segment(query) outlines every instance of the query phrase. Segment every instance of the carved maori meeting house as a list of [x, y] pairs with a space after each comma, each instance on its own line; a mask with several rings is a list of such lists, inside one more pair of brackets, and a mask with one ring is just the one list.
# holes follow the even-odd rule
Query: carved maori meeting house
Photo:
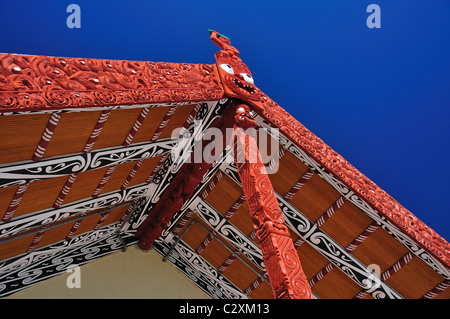
[[82, 265], [133, 245], [146, 251], [152, 249], [212, 298], [340, 298], [351, 299], [450, 298], [450, 246], [447, 242], [364, 175], [255, 86], [251, 73], [228, 38], [210, 30], [211, 39], [219, 48], [215, 54], [215, 64], [168, 63], [0, 54], [0, 296], [4, 297], [64, 272], [72, 264]]

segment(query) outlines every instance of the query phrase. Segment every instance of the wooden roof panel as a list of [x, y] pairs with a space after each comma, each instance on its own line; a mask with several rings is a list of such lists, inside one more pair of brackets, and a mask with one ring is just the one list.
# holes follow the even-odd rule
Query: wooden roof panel
[[188, 117], [191, 113], [195, 106], [195, 104], [191, 104], [189, 105], [179, 105], [172, 116], [169, 121], [161, 132], [159, 138], [161, 139], [165, 138], [169, 138], [172, 136], [178, 136], [179, 129], [182, 128]]
[[[150, 141], [161, 122], [168, 111], [170, 107], [152, 107], [148, 108], [148, 112], [141, 124], [134, 137], [131, 143], [136, 143]], [[131, 131], [131, 126], [130, 129]]]
[[49, 157], [73, 153], [78, 153], [82, 152], [100, 116], [101, 111], [92, 111], [88, 112], [73, 112], [61, 113], [61, 116], [45, 151], [43, 157]]
[[[109, 225], [115, 223], [119, 221], [123, 218], [124, 214], [128, 212], [127, 211], [129, 207], [129, 205], [124, 205], [121, 207], [115, 208], [110, 210], [108, 214], [108, 212], [103, 213], [108, 215], [102, 225], [103, 226]], [[130, 205], [132, 205], [131, 202]]]
[[[222, 243], [214, 239], [212, 239], [209, 244], [205, 247], [201, 253], [201, 257], [202, 256], [217, 269], [218, 268], [219, 268], [230, 254], [229, 250], [222, 245]], [[195, 250], [200, 246], [196, 246], [198, 247], [191, 247]]]
[[157, 157], [148, 158], [143, 161], [141, 166], [138, 169], [136, 173], [127, 186], [131, 186], [143, 183], [145, 183], [153, 171], [156, 166], [159, 162], [161, 160], [162, 156], [155, 156]]
[[45, 231], [42, 237], [36, 247], [37, 248], [43, 247], [57, 242], [65, 239], [74, 225], [76, 223], [74, 222], [70, 223], [66, 223], [56, 227], [46, 230]]
[[312, 221], [314, 222], [325, 213], [328, 208], [340, 197], [339, 193], [318, 175], [314, 174], [294, 196], [290, 202], [293, 205]]
[[357, 237], [374, 221], [356, 207], [353, 203], [346, 201], [342, 206], [334, 212], [331, 216], [321, 227], [322, 230], [333, 238], [340, 245], [345, 248], [357, 238]]
[[[134, 124], [138, 118], [142, 110], [141, 108], [133, 108], [129, 109], [120, 109], [112, 110], [107, 120], [104, 125], [102, 130], [95, 143], [93, 149], [98, 149], [111, 147], [115, 146], [119, 146], [123, 144], [127, 137]], [[152, 124], [151, 129], [156, 129]]]
[[223, 215], [229, 210], [236, 200], [240, 197], [242, 193], [242, 189], [230, 178], [224, 174], [214, 187], [208, 194], [208, 196], [204, 199], [213, 206], [217, 211]]
[[117, 165], [113, 172], [106, 183], [103, 187], [101, 194], [103, 194], [119, 189], [123, 184], [129, 175], [134, 166], [135, 166], [136, 162], [127, 162], [129, 163], [125, 163]]
[[0, 239], [0, 260], [3, 261], [9, 258], [25, 253], [30, 246], [32, 242], [35, 237], [35, 234], [24, 235], [26, 236], [17, 237], [14, 239], [8, 238], [12, 240], [5, 241], [5, 239]]
[[30, 183], [21, 200], [17, 207], [13, 218], [26, 214], [31, 213], [42, 210], [51, 208], [55, 202], [63, 187], [67, 179], [67, 176], [55, 177], [57, 178], [47, 179], [41, 180]]
[[[253, 223], [252, 223], [248, 209], [247, 203], [245, 202], [244, 201], [239, 209], [234, 212], [233, 216], [229, 219], [230, 223], [231, 223], [241, 230], [243, 234], [250, 235], [254, 230]], [[257, 240], [255, 237], [254, 241], [257, 242]]]
[[355, 249], [352, 253], [359, 261], [366, 265], [376, 264], [380, 267], [381, 273], [387, 270], [408, 252], [408, 249], [396, 240], [382, 228], [378, 228], [365, 240], [359, 245]]
[[22, 115], [2, 116], [0, 128], [0, 164], [22, 161], [31, 160], [38, 144], [50, 118], [50, 114], [28, 114]]
[[[186, 228], [189, 224], [190, 226], [189, 231], [185, 232], [183, 238], [182, 236], [182, 240], [194, 250], [201, 244], [208, 233], [201, 226], [196, 223], [187, 223]], [[192, 218], [194, 219], [199, 223], [203, 223], [196, 217]], [[179, 233], [183, 235], [183, 230]]]
[[386, 279], [386, 283], [395, 289], [405, 298], [412, 299], [416, 299], [420, 298], [429, 291], [442, 282], [444, 278], [429, 267], [419, 258], [416, 256], [412, 256], [412, 259], [405, 263], [401, 268]]
[[249, 267], [238, 259], [236, 259], [223, 273], [223, 275], [234, 283], [237, 287], [243, 291], [253, 283], [258, 277]]
[[300, 178], [308, 169], [308, 167], [302, 163], [290, 152], [285, 152], [283, 156], [280, 158], [277, 172], [273, 174], [268, 174], [275, 191], [283, 197], [294, 185]]
[[[331, 262], [316, 250], [316, 249], [306, 242], [303, 243], [303, 244], [296, 248], [301, 262], [302, 267], [307, 278], [309, 280]], [[298, 237], [297, 238], [293, 238], [294, 244]]]
[[312, 287], [312, 291], [320, 298], [327, 299], [351, 299], [362, 289], [345, 274], [339, 269], [335, 267], [335, 268], [325, 275], [325, 277]]
[[78, 173], [76, 178], [74, 182], [70, 188], [65, 198], [64, 197], [63, 205], [68, 203], [86, 198], [91, 197], [95, 190], [97, 186], [100, 182], [108, 169], [107, 167]]

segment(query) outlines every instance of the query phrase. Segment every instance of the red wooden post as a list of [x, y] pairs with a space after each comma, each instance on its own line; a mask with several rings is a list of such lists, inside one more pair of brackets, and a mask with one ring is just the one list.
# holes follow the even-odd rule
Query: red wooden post
[[294, 246], [287, 227], [284, 223], [284, 219], [266, 170], [260, 156], [255, 137], [250, 134], [246, 134], [245, 130], [255, 127], [255, 123], [249, 113], [249, 108], [244, 104], [239, 104], [237, 108], [235, 119], [234, 132], [235, 151], [234, 155], [242, 185], [262, 253], [264, 261], [274, 295], [276, 299], [312, 299], [312, 293], [303, 270], [296, 250]]

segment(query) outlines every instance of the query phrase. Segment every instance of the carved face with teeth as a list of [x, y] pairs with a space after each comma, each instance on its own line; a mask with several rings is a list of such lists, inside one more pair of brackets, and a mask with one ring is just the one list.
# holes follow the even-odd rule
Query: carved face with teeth
[[257, 89], [254, 85], [254, 80], [247, 66], [236, 55], [232, 55], [225, 51], [216, 52], [216, 61], [222, 81], [226, 88], [230, 89], [235, 96], [244, 99], [258, 99]]
[[229, 38], [213, 30], [209, 30], [212, 42], [216, 44], [221, 50], [215, 54], [217, 68], [225, 90], [227, 94], [245, 101], [252, 100], [258, 101], [260, 97], [260, 91], [255, 87], [253, 78], [248, 68], [239, 57], [239, 51], [231, 45]]

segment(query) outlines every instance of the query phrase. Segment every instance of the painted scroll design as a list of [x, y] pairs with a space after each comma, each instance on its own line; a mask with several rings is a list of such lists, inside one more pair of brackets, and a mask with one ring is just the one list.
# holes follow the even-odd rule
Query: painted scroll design
[[[215, 37], [211, 34], [211, 39], [222, 50], [215, 53], [217, 69], [221, 78], [226, 96], [237, 98], [247, 103], [255, 111], [271, 124], [276, 127], [298, 147], [328, 171], [333, 176], [382, 215], [392, 224], [415, 240], [422, 248], [428, 251], [435, 257], [440, 260], [448, 267], [450, 266], [450, 244], [433, 230], [427, 226], [420, 220], [372, 181], [360, 172], [341, 156], [305, 127], [275, 102], [256, 87], [251, 79], [251, 83], [243, 81], [247, 78], [241, 75], [251, 73], [239, 57], [239, 51], [231, 45], [229, 39], [217, 38], [217, 32]], [[233, 73], [226, 69], [226, 65], [233, 66]]]
[[123, 190], [114, 191], [109, 193], [103, 194], [98, 197], [72, 203], [61, 207], [57, 209], [50, 209], [38, 212], [30, 216], [19, 217], [9, 222], [0, 224], [0, 238], [5, 238], [34, 228], [38, 228], [55, 222], [60, 221], [75, 215], [89, 212], [94, 210], [112, 207], [119, 204], [139, 198], [145, 197], [149, 188], [148, 184], [142, 184]]
[[[281, 145], [289, 151], [339, 192], [343, 196], [360, 209], [391, 235], [440, 274], [446, 279], [450, 279], [450, 269], [426, 250], [419, 245], [411, 238], [403, 232], [394, 224], [376, 210], [344, 184], [327, 171], [324, 167], [319, 164], [301, 149], [282, 134], [277, 133], [272, 133], [273, 127], [258, 115], [256, 118], [257, 124], [269, 134], [278, 139]], [[234, 174], [231, 169], [230, 174]]]
[[122, 249], [122, 243], [117, 236], [117, 232], [118, 224], [113, 224], [92, 232], [59, 242], [27, 254], [18, 256], [0, 263], [0, 297], [4, 297], [8, 295], [28, 287], [66, 271], [71, 264], [82, 265], [97, 259], [111, 253]]
[[214, 101], [223, 98], [223, 92], [215, 75], [214, 66], [205, 64], [171, 63], [157, 62], [53, 57], [10, 54], [0, 54], [0, 112], [35, 111], [46, 109], [61, 109], [151, 103], [160, 103]]
[[133, 144], [127, 147], [116, 147], [105, 149], [94, 150], [89, 153], [81, 153], [72, 155], [62, 156], [58, 158], [44, 159], [38, 162], [32, 162], [9, 165], [0, 167], [0, 188], [27, 183], [43, 179], [53, 178], [105, 167], [122, 164], [128, 162], [141, 160], [162, 155], [171, 151], [175, 145], [177, 141], [170, 139], [165, 139], [157, 142]]

